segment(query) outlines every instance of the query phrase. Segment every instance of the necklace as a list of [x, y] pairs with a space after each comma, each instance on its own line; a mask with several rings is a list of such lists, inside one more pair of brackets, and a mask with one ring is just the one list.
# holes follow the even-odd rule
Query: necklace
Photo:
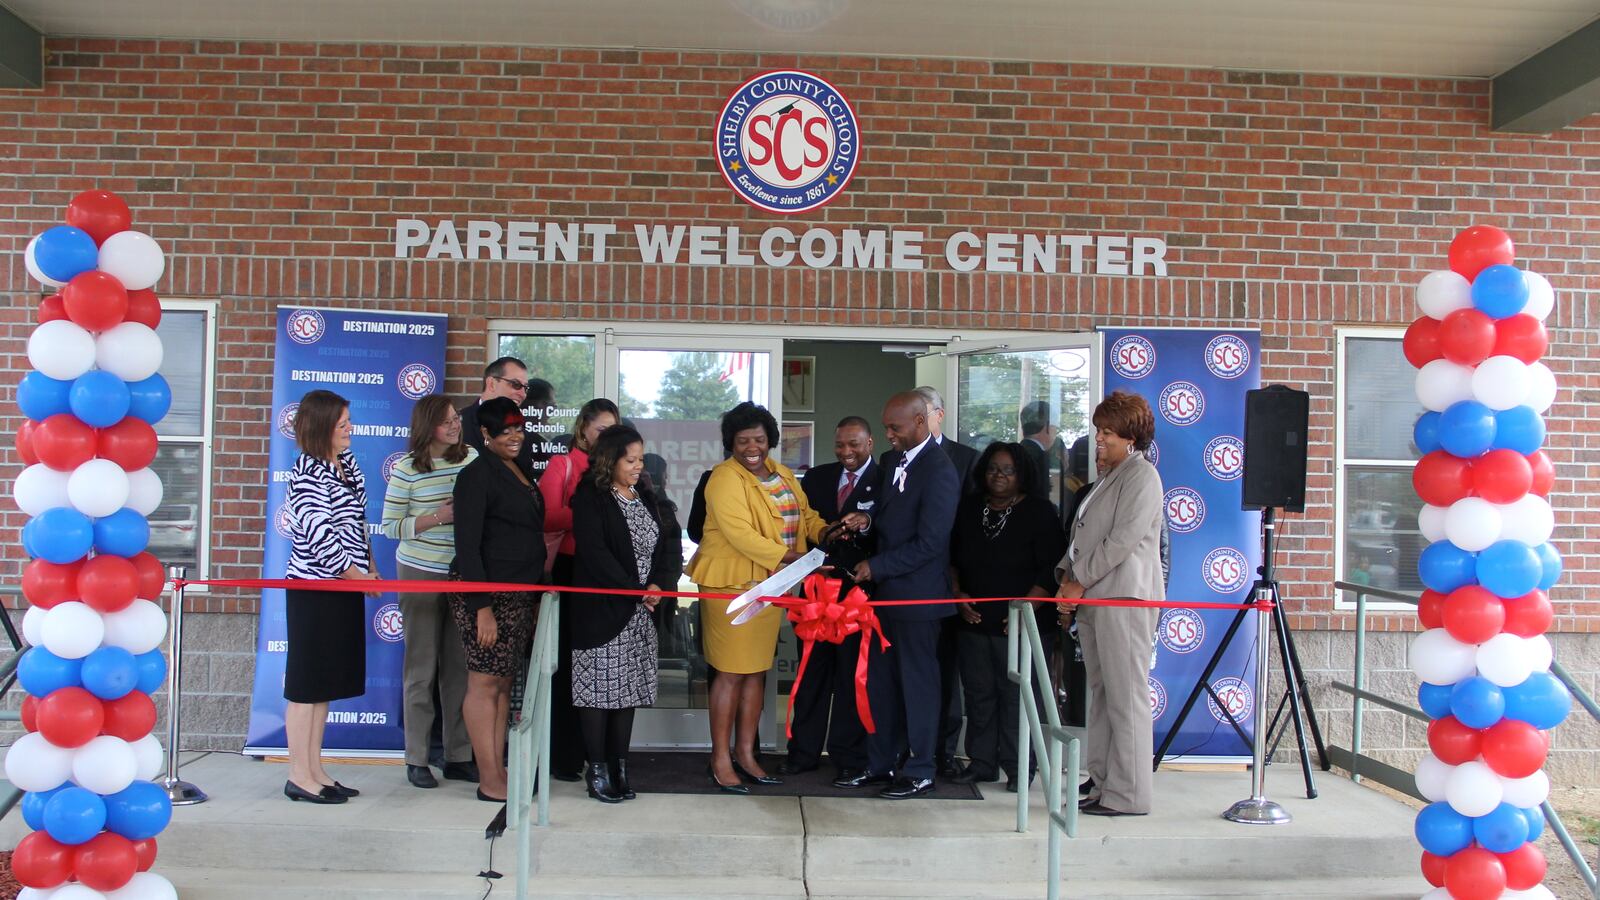
[[[1004, 509], [996, 512], [986, 504], [982, 507], [981, 516], [981, 529], [986, 538], [991, 541], [997, 538], [1004, 529], [1011, 513], [1017, 503], [1015, 498], [1008, 503]], [[991, 512], [995, 512], [995, 520], [991, 523]]]
[[613, 494], [619, 501], [626, 504], [638, 501], [637, 491], [633, 489], [627, 490], [633, 496], [625, 496], [622, 489], [614, 485], [613, 488]]

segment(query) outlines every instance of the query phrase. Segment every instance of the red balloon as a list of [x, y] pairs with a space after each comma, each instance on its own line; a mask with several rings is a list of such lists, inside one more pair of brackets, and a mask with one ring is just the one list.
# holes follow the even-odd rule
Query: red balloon
[[113, 613], [125, 609], [136, 599], [139, 583], [139, 572], [129, 559], [113, 555], [98, 555], [85, 562], [78, 576], [77, 588], [80, 599], [100, 613]]
[[57, 293], [45, 297], [41, 302], [37, 312], [37, 321], [41, 324], [52, 321], [69, 319], [61, 294]]
[[16, 434], [16, 449], [25, 466], [37, 464], [39, 460], [32, 445], [33, 433], [38, 424], [28, 419], [24, 419]]
[[71, 878], [74, 871], [74, 848], [57, 842], [44, 831], [30, 833], [23, 837], [12, 854], [11, 863], [12, 873], [23, 886], [44, 890], [57, 887]]
[[134, 690], [119, 699], [101, 702], [104, 709], [104, 722], [101, 729], [102, 734], [113, 736], [129, 742], [136, 741], [150, 734], [156, 723], [157, 715], [156, 708], [150, 696], [142, 691]]
[[1430, 722], [1427, 730], [1429, 746], [1434, 755], [1447, 764], [1458, 765], [1471, 761], [1479, 755], [1482, 733], [1461, 723], [1453, 716], [1446, 716]]
[[155, 838], [147, 838], [132, 842], [138, 861], [138, 868], [140, 872], [148, 871], [153, 865], [157, 856], [157, 843]]
[[157, 327], [161, 319], [161, 310], [159, 298], [149, 288], [128, 292], [128, 308], [125, 320], [144, 324], [153, 329]]
[[1496, 337], [1491, 355], [1508, 355], [1530, 364], [1539, 360], [1548, 348], [1548, 337], [1544, 323], [1532, 315], [1521, 313], [1495, 322]]
[[1421, 870], [1424, 877], [1433, 887], [1443, 887], [1448, 858], [1439, 856], [1423, 850], [1421, 857]]
[[1531, 468], [1531, 482], [1530, 491], [1542, 497], [1548, 497], [1554, 487], [1555, 473], [1553, 464], [1546, 453], [1542, 449], [1530, 454], [1527, 458]]
[[114, 462], [129, 472], [148, 467], [154, 459], [158, 448], [157, 434], [149, 423], [135, 416], [127, 416], [113, 425], [100, 429], [97, 436], [96, 455]]
[[129, 559], [137, 572], [138, 582], [136, 595], [141, 598], [154, 600], [160, 597], [165, 585], [167, 576], [165, 569], [159, 559], [146, 550]]
[[83, 688], [67, 687], [55, 690], [40, 700], [37, 716], [39, 731], [50, 743], [60, 747], [74, 748], [82, 746], [99, 735], [104, 724], [104, 711], [100, 700]]
[[1448, 254], [1450, 268], [1470, 281], [1483, 269], [1496, 264], [1512, 264], [1515, 258], [1513, 242], [1505, 232], [1493, 226], [1476, 225], [1468, 228], [1457, 235], [1451, 243]]
[[33, 433], [33, 447], [41, 462], [53, 469], [70, 472], [94, 457], [96, 446], [96, 437], [93, 429], [71, 414], [61, 413], [49, 417], [38, 424]]
[[1419, 620], [1425, 629], [1431, 629], [1443, 627], [1442, 611], [1447, 596], [1431, 589], [1426, 589], [1419, 599], [1418, 608]]
[[60, 291], [68, 316], [72, 321], [87, 330], [96, 332], [110, 329], [125, 320], [128, 304], [128, 292], [119, 279], [109, 273], [93, 270], [76, 275]]
[[30, 695], [24, 694], [20, 710], [21, 723], [26, 732], [37, 732], [37, 714], [39, 698]]
[[114, 234], [131, 228], [132, 215], [128, 205], [114, 193], [103, 190], [89, 190], [79, 194], [69, 204], [66, 216], [67, 224], [87, 232], [94, 240], [97, 246]]
[[1545, 591], [1537, 589], [1522, 597], [1503, 600], [1503, 605], [1505, 616], [1503, 631], [1525, 638], [1537, 637], [1547, 631], [1553, 621], [1553, 608]]
[[1481, 752], [1485, 763], [1497, 774], [1507, 778], [1522, 778], [1531, 775], [1543, 766], [1549, 750], [1549, 740], [1547, 735], [1528, 723], [1512, 719], [1503, 719], [1481, 733]]
[[1413, 367], [1420, 368], [1430, 362], [1443, 357], [1439, 335], [1440, 321], [1428, 316], [1422, 316], [1416, 320], [1407, 328], [1403, 340], [1403, 353]]
[[1473, 474], [1472, 464], [1468, 461], [1454, 456], [1442, 450], [1426, 453], [1413, 469], [1413, 485], [1418, 495], [1428, 504], [1447, 507], [1472, 494]]
[[33, 559], [24, 566], [21, 583], [23, 594], [31, 605], [46, 609], [68, 600], [77, 599], [77, 578], [82, 565], [81, 561], [65, 564], [52, 563], [42, 559]]
[[1497, 855], [1481, 847], [1473, 846], [1458, 852], [1448, 858], [1445, 875], [1445, 886], [1454, 900], [1498, 900], [1506, 887], [1506, 874], [1503, 864]]
[[1544, 880], [1547, 870], [1547, 859], [1534, 843], [1526, 843], [1510, 853], [1498, 854], [1506, 873], [1506, 888], [1510, 890], [1529, 890]]
[[1532, 469], [1527, 457], [1510, 449], [1492, 450], [1471, 462], [1471, 482], [1476, 495], [1492, 503], [1507, 504], [1517, 501], [1528, 493], [1532, 486]]
[[1481, 311], [1469, 308], [1456, 310], [1448, 314], [1442, 321], [1438, 330], [1438, 341], [1443, 357], [1453, 362], [1470, 366], [1476, 365], [1491, 355], [1495, 345], [1497, 331], [1494, 321]]
[[103, 832], [77, 847], [75, 866], [77, 880], [85, 886], [101, 892], [114, 891], [126, 885], [138, 871], [138, 855], [131, 840], [111, 832]]
[[1505, 622], [1505, 610], [1500, 598], [1480, 586], [1470, 585], [1458, 589], [1451, 593], [1442, 610], [1442, 625], [1451, 636], [1462, 643], [1477, 644], [1485, 642], [1501, 632]]

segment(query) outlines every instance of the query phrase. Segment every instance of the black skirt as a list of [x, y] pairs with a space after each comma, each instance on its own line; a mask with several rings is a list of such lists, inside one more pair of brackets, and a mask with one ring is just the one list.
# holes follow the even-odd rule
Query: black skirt
[[289, 702], [320, 703], [360, 696], [365, 693], [365, 597], [358, 592], [300, 590], [286, 590], [286, 616], [287, 644], [284, 698]]

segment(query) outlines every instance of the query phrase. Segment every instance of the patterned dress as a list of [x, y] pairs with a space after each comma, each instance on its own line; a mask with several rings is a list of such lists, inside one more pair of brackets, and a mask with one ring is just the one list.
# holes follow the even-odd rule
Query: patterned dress
[[[658, 639], [651, 612], [639, 601], [627, 626], [612, 640], [597, 648], [573, 651], [573, 706], [602, 709], [624, 709], [654, 705], [657, 695]], [[638, 588], [646, 587], [661, 527], [640, 499], [627, 500], [614, 493], [613, 498], [618, 505], [628, 526], [637, 568]]]

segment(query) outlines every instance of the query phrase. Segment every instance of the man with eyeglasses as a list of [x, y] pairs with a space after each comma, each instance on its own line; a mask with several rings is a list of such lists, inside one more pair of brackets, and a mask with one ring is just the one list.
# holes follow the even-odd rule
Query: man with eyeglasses
[[[480, 452], [484, 452], [483, 439], [478, 420], [478, 409], [482, 403], [497, 397], [509, 398], [518, 404], [519, 408], [525, 404], [529, 387], [527, 367], [519, 358], [504, 356], [493, 361], [485, 368], [483, 389], [477, 400], [460, 410], [464, 440]], [[526, 467], [532, 467], [535, 440], [525, 439], [519, 454], [519, 461]]]

